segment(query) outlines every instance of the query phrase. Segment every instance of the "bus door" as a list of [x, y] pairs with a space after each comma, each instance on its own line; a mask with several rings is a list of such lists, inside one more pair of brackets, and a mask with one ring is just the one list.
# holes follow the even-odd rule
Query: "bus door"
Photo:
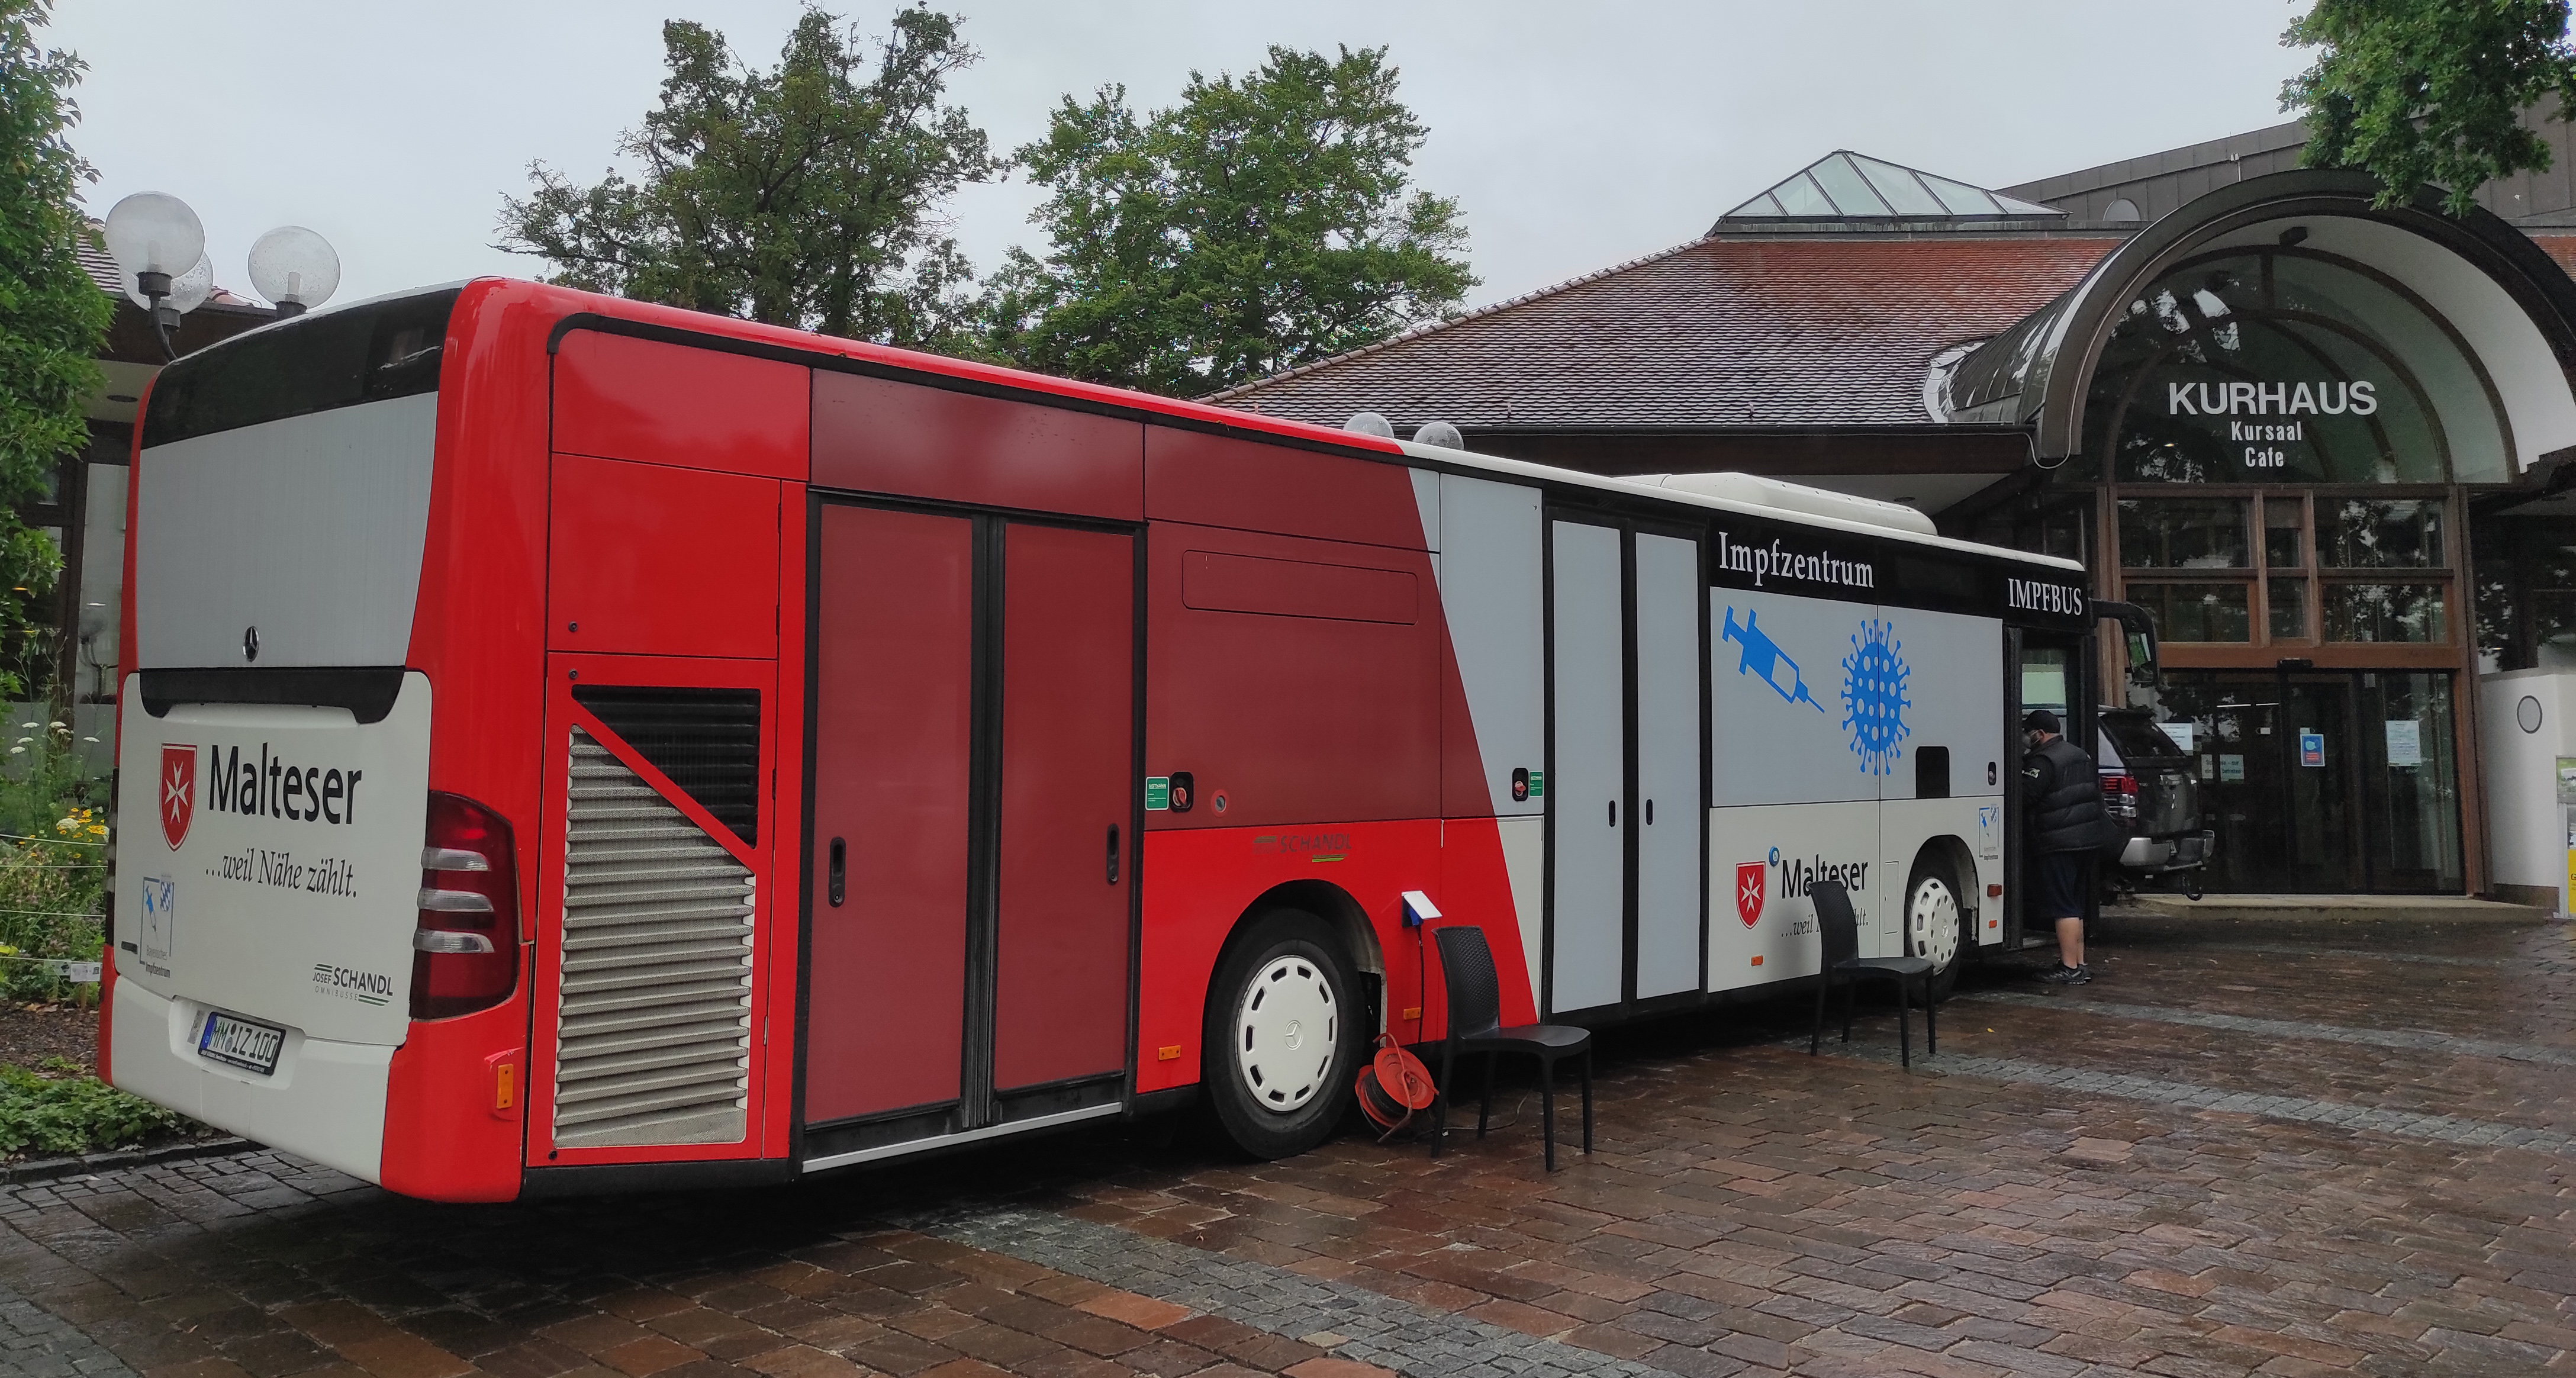
[[1561, 517], [1550, 522], [1548, 811], [1551, 843], [1546, 1010], [1557, 1015], [1696, 993], [1702, 989], [1705, 892], [1703, 577], [1696, 539], [1589, 519]]
[[1117, 1111], [1127, 1082], [1136, 822], [1137, 544], [1132, 531], [1088, 529], [950, 511], [904, 510], [828, 501], [817, 503], [811, 833], [801, 1109], [806, 1161], [857, 1162], [917, 1141], [1002, 1125]]
[[[2066, 738], [2099, 760], [2097, 686], [2094, 673], [2096, 648], [2094, 637], [2016, 627], [2006, 627], [2008, 740], [2013, 744], [2015, 768], [2008, 774], [2006, 796], [2007, 871], [2003, 942], [2007, 949], [2055, 943], [2054, 935], [2045, 924], [2028, 924], [2023, 906], [2028, 890], [2027, 803], [2021, 791], [2022, 718], [2028, 712], [2044, 708], [2058, 716]], [[2098, 897], [2088, 893], [2085, 916], [2088, 922], [2097, 917]]]

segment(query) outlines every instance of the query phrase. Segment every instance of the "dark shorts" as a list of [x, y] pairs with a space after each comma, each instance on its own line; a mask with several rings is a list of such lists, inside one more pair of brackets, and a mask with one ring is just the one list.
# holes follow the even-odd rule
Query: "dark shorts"
[[2085, 911], [2083, 881], [2085, 856], [2081, 852], [2046, 853], [2034, 858], [2030, 866], [2031, 893], [2024, 909], [2024, 922], [2034, 928], [2052, 924], [2058, 919], [2082, 916]]

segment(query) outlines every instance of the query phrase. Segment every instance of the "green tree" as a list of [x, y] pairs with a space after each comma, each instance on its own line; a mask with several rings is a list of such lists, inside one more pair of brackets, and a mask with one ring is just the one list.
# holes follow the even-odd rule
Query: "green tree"
[[2427, 182], [2446, 189], [2450, 213], [2464, 214], [2475, 205], [2474, 192], [2487, 181], [2522, 170], [2547, 170], [2552, 159], [2548, 144], [2520, 121], [2524, 111], [2547, 94], [2559, 96], [2558, 119], [2576, 112], [2576, 51], [2568, 41], [2568, 0], [2319, 0], [2284, 33], [2284, 46], [2322, 48], [2313, 66], [2283, 86], [2282, 108], [2300, 114], [2312, 131], [2303, 159], [2308, 166], [2364, 168], [2382, 180], [2381, 205], [2398, 204]]
[[1398, 72], [1383, 49], [1341, 50], [1337, 59], [1273, 46], [1264, 65], [1244, 78], [1191, 76], [1178, 107], [1137, 116], [1120, 86], [1103, 87], [1088, 104], [1068, 97], [1054, 113], [1047, 138], [1018, 150], [1018, 158], [1052, 194], [1032, 218], [1053, 240], [1044, 261], [1016, 248], [996, 278], [991, 347], [1017, 363], [1071, 376], [1179, 395], [1200, 395], [1387, 338], [1411, 324], [1452, 313], [1472, 285], [1458, 203], [1410, 187], [1410, 163], [1427, 130], [1397, 98]]
[[0, 596], [0, 694], [19, 699], [38, 690], [47, 647], [30, 609], [42, 605], [60, 570], [60, 553], [49, 537], [23, 526], [15, 505], [37, 494], [63, 457], [87, 442], [83, 403], [102, 381], [95, 363], [113, 305], [81, 266], [76, 251], [93, 232], [80, 208], [80, 185], [97, 174], [66, 142], [79, 113], [69, 94], [85, 67], [73, 54], [38, 47], [35, 31], [50, 19], [50, 0], [0, 0], [0, 578], [12, 593]]
[[795, 24], [776, 67], [762, 72], [734, 58], [721, 36], [694, 22], [665, 23], [666, 72], [658, 106], [617, 144], [641, 169], [632, 180], [612, 169], [595, 185], [580, 187], [541, 163], [531, 164], [528, 198], [504, 197], [497, 248], [546, 258], [556, 283], [854, 338], [935, 348], [954, 342], [972, 312], [970, 267], [947, 235], [942, 202], [962, 184], [989, 180], [1007, 168], [963, 109], [943, 103], [948, 77], [978, 59], [952, 17], [916, 6], [896, 13], [888, 36], [874, 43], [811, 7]]

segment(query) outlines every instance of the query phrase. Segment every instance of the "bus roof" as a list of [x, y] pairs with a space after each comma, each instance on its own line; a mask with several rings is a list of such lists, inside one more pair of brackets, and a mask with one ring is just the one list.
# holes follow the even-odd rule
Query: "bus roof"
[[1912, 509], [1760, 476], [1732, 472], [1618, 477], [1397, 440], [1188, 400], [1176, 399], [999, 366], [509, 278], [485, 277], [376, 296], [281, 320], [208, 347], [208, 353], [234, 348], [303, 322], [463, 287], [459, 308], [470, 309], [485, 290], [530, 293], [557, 318], [549, 343], [571, 330], [614, 321], [774, 356], [847, 359], [919, 376], [1070, 403], [1087, 410], [1107, 410], [1265, 436], [1440, 469], [1584, 489], [1671, 506], [1732, 513], [2082, 574], [2085, 567], [2076, 561], [1938, 535]]

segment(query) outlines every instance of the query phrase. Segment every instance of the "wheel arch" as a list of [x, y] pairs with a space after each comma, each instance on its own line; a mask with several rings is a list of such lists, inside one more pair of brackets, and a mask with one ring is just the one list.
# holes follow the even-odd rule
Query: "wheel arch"
[[1909, 867], [1909, 888], [1912, 874], [1928, 862], [1942, 871], [1950, 882], [1965, 919], [1971, 922], [1970, 933], [1976, 932], [1973, 922], [1982, 918], [1983, 893], [1973, 853], [1964, 839], [1952, 834], [1935, 834], [1922, 844]]
[[1220, 951], [1220, 959], [1249, 928], [1267, 914], [1289, 909], [1313, 915], [1326, 925], [1370, 993], [1376, 1027], [1372, 1034], [1384, 1028], [1387, 967], [1383, 947], [1362, 906], [1346, 890], [1326, 880], [1303, 879], [1275, 885], [1255, 898], [1235, 920]]

